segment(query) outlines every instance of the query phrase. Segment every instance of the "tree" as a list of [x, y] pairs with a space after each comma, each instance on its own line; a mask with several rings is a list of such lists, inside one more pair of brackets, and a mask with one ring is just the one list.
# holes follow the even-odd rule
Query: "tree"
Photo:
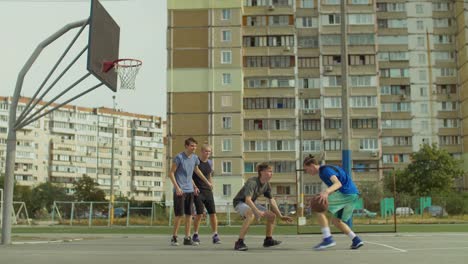
[[[463, 171], [461, 168], [461, 161], [458, 160], [449, 155], [447, 151], [438, 148], [436, 144], [430, 145], [424, 144], [418, 152], [412, 154], [412, 162], [403, 170], [395, 172], [396, 188], [397, 193], [404, 193], [419, 196], [427, 196], [436, 194], [440, 194], [444, 195], [449, 193], [453, 190], [455, 180], [463, 175]], [[389, 190], [393, 190], [393, 179], [387, 179], [384, 184]]]
[[54, 184], [50, 182], [46, 182], [38, 185], [34, 188], [32, 190], [30, 205], [30, 210], [35, 214], [41, 210], [45, 209], [49, 212], [51, 212], [53, 208], [52, 208], [54, 201], [68, 201], [71, 197], [67, 195], [66, 190], [63, 186]]
[[79, 180], [74, 182], [74, 187], [73, 185], [74, 193], [75, 191], [74, 196], [76, 201], [105, 201], [105, 195], [104, 191], [98, 188], [99, 184], [93, 180], [93, 179], [88, 176], [84, 176]]

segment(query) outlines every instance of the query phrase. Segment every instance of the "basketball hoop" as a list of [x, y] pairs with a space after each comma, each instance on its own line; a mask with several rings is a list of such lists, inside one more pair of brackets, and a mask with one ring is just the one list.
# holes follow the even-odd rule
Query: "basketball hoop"
[[136, 75], [137, 75], [142, 65], [142, 61], [135, 59], [119, 59], [112, 62], [105, 62], [103, 71], [106, 72], [113, 68], [117, 73], [119, 77], [120, 83], [120, 88], [128, 90], [135, 90], [135, 85]]

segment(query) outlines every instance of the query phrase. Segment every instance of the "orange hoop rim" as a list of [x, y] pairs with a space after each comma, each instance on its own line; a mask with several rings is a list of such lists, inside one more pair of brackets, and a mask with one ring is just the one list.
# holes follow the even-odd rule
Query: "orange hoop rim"
[[[142, 65], [142, 61], [137, 59], [127, 58], [122, 58], [124, 59], [120, 59], [113, 61], [113, 63], [114, 67], [121, 68], [138, 67], [139, 67]], [[129, 62], [129, 64], [121, 64], [121, 62]]]
[[[123, 59], [119, 59], [112, 61], [107, 61], [103, 63], [102, 71], [104, 72], [108, 72], [109, 71], [113, 68], [117, 69], [120, 68], [129, 68], [138, 67], [138, 68], [142, 66], [142, 61], [137, 59], [129, 58], [121, 58]], [[128, 62], [128, 64], [125, 64], [121, 62]]]

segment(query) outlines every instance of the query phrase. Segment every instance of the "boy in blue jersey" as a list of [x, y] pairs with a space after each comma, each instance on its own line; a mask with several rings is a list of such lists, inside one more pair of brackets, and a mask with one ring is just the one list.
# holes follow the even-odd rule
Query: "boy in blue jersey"
[[[321, 180], [329, 187], [320, 193], [320, 201], [328, 201], [328, 211], [333, 214], [332, 220], [333, 224], [351, 239], [352, 241], [351, 249], [357, 249], [364, 245], [363, 241], [355, 234], [345, 222], [349, 220], [352, 216], [356, 201], [359, 197], [359, 192], [356, 186], [352, 180], [348, 175], [341, 167], [329, 165], [324, 165], [320, 166], [317, 160], [314, 156], [310, 155], [305, 158], [303, 164], [305, 172], [314, 175], [318, 174]], [[320, 226], [323, 237], [322, 242], [315, 246], [313, 249], [320, 250], [335, 246], [336, 244], [332, 237], [327, 218], [324, 211], [324, 213], [317, 213], [317, 219]]]
[[198, 156], [194, 153], [197, 147], [197, 141], [192, 138], [185, 139], [185, 150], [174, 157], [170, 172], [169, 177], [174, 187], [173, 199], [174, 203], [174, 215], [175, 213], [173, 235], [171, 239], [171, 245], [175, 246], [179, 245], [177, 238], [178, 230], [180, 226], [182, 218], [185, 214], [185, 236], [183, 244], [186, 245], [198, 245], [198, 243], [193, 243], [190, 233], [192, 214], [192, 209], [194, 197], [194, 193], [198, 193], [199, 191], [197, 187], [193, 182], [192, 175], [195, 172], [206, 184], [210, 189], [212, 185], [203, 174], [198, 167], [200, 163]]

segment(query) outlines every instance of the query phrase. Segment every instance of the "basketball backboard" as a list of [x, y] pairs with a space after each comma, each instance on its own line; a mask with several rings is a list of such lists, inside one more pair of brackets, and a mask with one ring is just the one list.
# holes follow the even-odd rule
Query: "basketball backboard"
[[115, 92], [117, 91], [117, 81], [118, 77], [116, 72], [113, 69], [106, 72], [103, 70], [104, 62], [112, 62], [119, 59], [119, 52], [120, 30], [119, 26], [104, 8], [98, 0], [91, 0], [91, 8], [89, 26], [89, 33], [88, 56], [87, 67], [88, 71], [105, 84], [110, 89]]

